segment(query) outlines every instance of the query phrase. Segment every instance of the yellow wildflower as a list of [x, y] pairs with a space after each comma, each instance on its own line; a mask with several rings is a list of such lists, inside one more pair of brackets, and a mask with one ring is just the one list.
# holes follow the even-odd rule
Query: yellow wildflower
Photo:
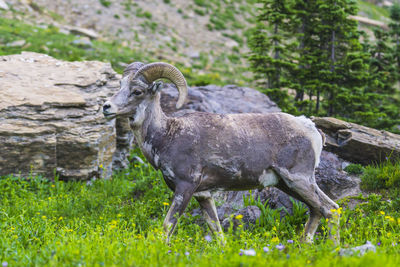
[[52, 184], [51, 187], [54, 188], [55, 186], [56, 185]]
[[243, 215], [239, 214], [235, 216], [235, 219], [239, 220], [243, 218]]
[[64, 219], [63, 218], [61, 215], [58, 220], [60, 221]]
[[103, 169], [103, 164], [101, 164], [100, 163], [99, 168]]
[[384, 211], [380, 211], [381, 216], [382, 215], [385, 215], [385, 212]]
[[46, 216], [42, 216], [42, 218], [44, 221], [47, 217]]
[[118, 214], [117, 217], [122, 217], [122, 215], [120, 214]]
[[273, 237], [271, 240], [272, 243], [278, 243], [279, 242], [279, 238], [277, 237]]
[[166, 202], [161, 203], [165, 206], [168, 206], [170, 204]]

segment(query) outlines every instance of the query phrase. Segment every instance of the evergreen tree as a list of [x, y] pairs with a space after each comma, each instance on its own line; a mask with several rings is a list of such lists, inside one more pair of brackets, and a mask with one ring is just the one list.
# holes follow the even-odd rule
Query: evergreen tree
[[292, 110], [290, 101], [286, 91], [280, 89], [286, 85], [286, 78], [288, 70], [293, 66], [289, 59], [291, 55], [290, 49], [288, 49], [291, 45], [288, 41], [290, 37], [285, 24], [289, 16], [288, 1], [272, 0], [261, 0], [257, 1], [263, 5], [257, 18], [258, 22], [249, 41], [249, 47], [251, 51], [249, 59], [252, 69], [255, 74], [255, 78], [259, 81], [259, 85], [266, 94], [281, 107]]
[[391, 39], [392, 37], [392, 41], [394, 48], [393, 55], [397, 65], [397, 71], [395, 72], [397, 81], [400, 81], [400, 5], [397, 3], [391, 7], [390, 12], [391, 23], [389, 24]]

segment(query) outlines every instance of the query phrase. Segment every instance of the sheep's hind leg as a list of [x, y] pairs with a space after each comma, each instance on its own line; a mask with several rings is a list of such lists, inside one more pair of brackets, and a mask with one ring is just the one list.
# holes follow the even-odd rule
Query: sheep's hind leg
[[286, 170], [277, 170], [277, 172], [281, 177], [283, 181], [278, 186], [281, 190], [303, 202], [310, 208], [310, 217], [306, 225], [303, 240], [307, 242], [312, 242], [316, 230], [318, 226], [321, 215], [330, 220], [331, 238], [336, 245], [340, 242], [339, 235], [339, 213], [333, 214], [332, 210], [336, 210], [340, 207], [326, 195], [323, 191], [319, 189], [318, 185], [311, 179], [305, 175], [299, 174], [294, 174], [290, 173]]
[[176, 227], [179, 218], [183, 213], [187, 206], [195, 190], [195, 186], [187, 183], [181, 183], [176, 189], [174, 195], [170, 208], [166, 216], [163, 224], [164, 230], [167, 235], [166, 243], [169, 243], [170, 237], [174, 231]]
[[194, 196], [199, 203], [204, 217], [210, 229], [213, 233], [217, 235], [218, 238], [222, 244], [225, 244], [225, 241], [222, 229], [219, 220], [217, 212], [214, 201], [209, 191], [202, 191], [204, 192], [199, 192], [194, 194]]

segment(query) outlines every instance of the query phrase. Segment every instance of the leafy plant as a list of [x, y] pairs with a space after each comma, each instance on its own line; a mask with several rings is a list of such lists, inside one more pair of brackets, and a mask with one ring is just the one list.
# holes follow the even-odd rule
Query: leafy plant
[[359, 175], [363, 173], [364, 171], [364, 167], [360, 164], [350, 164], [344, 168], [344, 172], [345, 171], [350, 174]]

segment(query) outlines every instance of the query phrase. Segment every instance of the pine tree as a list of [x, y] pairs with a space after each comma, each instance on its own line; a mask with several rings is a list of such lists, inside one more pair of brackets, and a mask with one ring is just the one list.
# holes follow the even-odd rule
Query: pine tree
[[294, 66], [289, 59], [291, 54], [288, 48], [291, 44], [287, 41], [290, 37], [285, 24], [289, 16], [288, 1], [272, 0], [261, 0], [259, 1], [263, 6], [257, 19], [258, 22], [249, 41], [249, 47], [251, 51], [249, 59], [252, 69], [255, 74], [255, 78], [259, 81], [259, 85], [263, 91], [269, 95], [272, 100], [276, 102], [282, 108], [288, 110], [292, 110], [289, 97], [285, 91], [281, 90], [281, 87], [286, 85], [287, 70]]

